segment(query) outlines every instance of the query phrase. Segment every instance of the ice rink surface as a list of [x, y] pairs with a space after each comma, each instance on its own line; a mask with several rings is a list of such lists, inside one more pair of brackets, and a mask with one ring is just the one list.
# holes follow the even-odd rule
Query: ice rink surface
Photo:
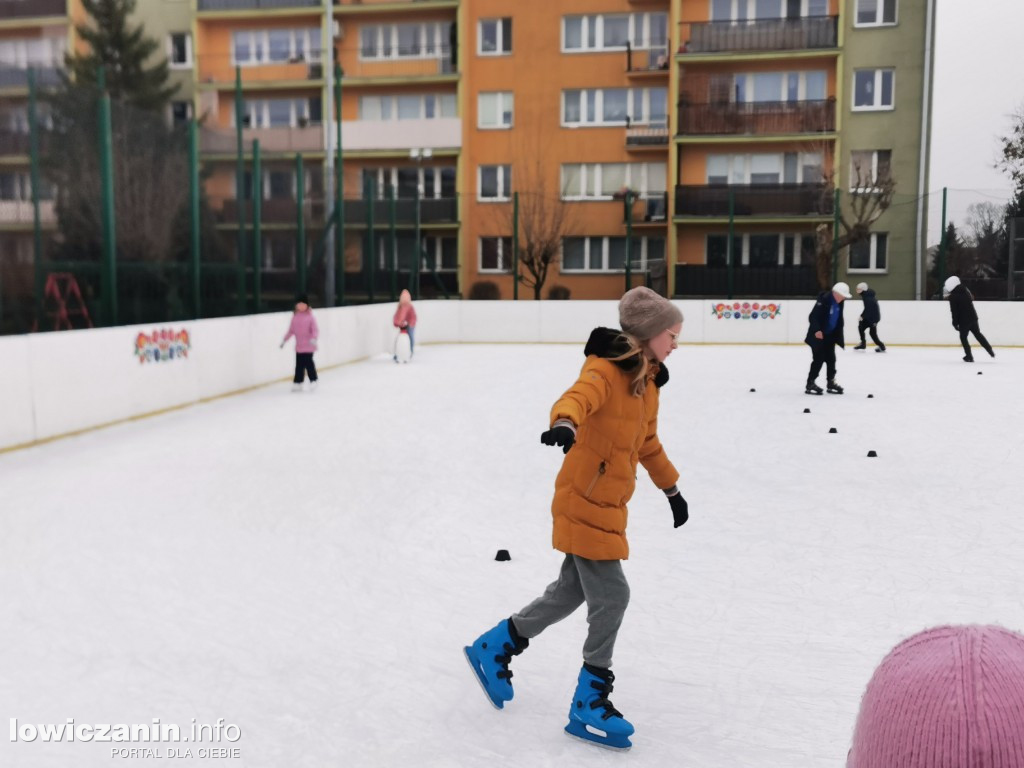
[[[978, 621], [1023, 630], [1024, 350], [1002, 349], [967, 366], [957, 348], [890, 348], [888, 353], [838, 352], [844, 396], [804, 396], [807, 347], [681, 347], [668, 361], [672, 379], [662, 391], [660, 434], [690, 505], [691, 522], [674, 531], [668, 503], [641, 471], [629, 523], [631, 602], [616, 646], [614, 703], [637, 727], [633, 750], [626, 756], [581, 744], [562, 733], [581, 658], [585, 610], [549, 629], [513, 660], [515, 699], [500, 713], [487, 704], [462, 655], [462, 646], [537, 596], [557, 572], [561, 556], [550, 547], [550, 500], [562, 453], [539, 443], [552, 403], [574, 380], [583, 361], [581, 345], [422, 346], [409, 366], [381, 358], [325, 371], [318, 392], [294, 394], [283, 384], [0, 456], [0, 710], [21, 723], [175, 723], [231, 723], [241, 730], [239, 759], [116, 759], [110, 747], [197, 748], [196, 744], [0, 743], [0, 764], [14, 768], [184, 764], [284, 768], [472, 766], [692, 766], [696, 768], [843, 768], [861, 694], [875, 666], [898, 640], [927, 626]], [[493, 561], [498, 548], [510, 550], [511, 562]]]

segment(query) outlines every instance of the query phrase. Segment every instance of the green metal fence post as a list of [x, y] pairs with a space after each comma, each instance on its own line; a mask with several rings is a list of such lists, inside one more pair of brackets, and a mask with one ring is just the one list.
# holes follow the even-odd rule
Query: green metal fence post
[[632, 239], [633, 203], [636, 198], [636, 194], [631, 189], [627, 189], [625, 196], [626, 244], [625, 287], [626, 292], [631, 289], [632, 244]]
[[244, 180], [245, 167], [244, 162], [243, 132], [244, 118], [244, 106], [242, 94], [241, 67], [236, 65], [234, 105], [236, 128], [236, 203], [238, 223], [237, 239], [238, 261], [244, 268], [246, 247], [244, 201], [245, 197]]
[[388, 188], [389, 218], [389, 235], [388, 266], [390, 273], [390, 289], [392, 302], [397, 299], [397, 283], [399, 267], [398, 260], [397, 231], [397, 206], [395, 185], [391, 184]]
[[116, 266], [116, 226], [114, 209], [112, 127], [110, 95], [105, 91], [105, 73], [102, 65], [98, 70], [98, 89], [100, 94], [99, 113], [99, 146], [101, 169], [101, 183], [103, 246], [103, 266], [101, 272], [101, 290], [104, 306], [105, 321], [107, 325], [116, 325], [118, 316]]
[[837, 187], [834, 192], [833, 210], [833, 237], [832, 260], [832, 284], [835, 285], [838, 281], [838, 261], [840, 226], [840, 191]]
[[344, 261], [345, 245], [344, 206], [344, 174], [342, 140], [342, 79], [343, 73], [340, 66], [336, 61], [335, 65], [335, 96], [334, 101], [336, 129], [336, 147], [335, 180], [336, 188], [334, 218], [335, 218], [336, 235], [334, 239], [336, 267], [337, 305], [344, 306], [345, 280], [345, 265]]
[[30, 177], [33, 213], [33, 257], [34, 315], [37, 320], [37, 327], [42, 318], [43, 290], [42, 241], [39, 188], [40, 183], [39, 164], [39, 143], [36, 98], [36, 69], [30, 68], [28, 72], [29, 97], [28, 112], [30, 147]]
[[517, 190], [513, 195], [512, 256], [513, 294], [513, 299], [518, 301], [519, 283], [519, 265], [518, 261], [519, 243], [519, 194]]
[[376, 180], [372, 174], [367, 177], [367, 254], [365, 272], [367, 280], [367, 296], [369, 304], [374, 302], [374, 290], [376, 251], [375, 226]]
[[947, 196], [948, 188], [944, 187], [942, 198], [941, 234], [938, 258], [938, 273], [940, 289], [944, 285], [946, 277], [945, 272], [945, 259], [948, 246], [947, 239]]
[[296, 192], [297, 212], [296, 216], [297, 240], [297, 259], [296, 263], [297, 269], [297, 294], [305, 294], [307, 290], [307, 274], [305, 218], [304, 211], [304, 189], [305, 185], [304, 178], [304, 168], [301, 154], [297, 153], [295, 158], [296, 176]]
[[190, 206], [191, 246], [190, 250], [192, 307], [194, 319], [199, 319], [201, 315], [201, 256], [200, 183], [198, 141], [198, 124], [193, 117], [189, 122], [189, 170]]
[[727, 282], [728, 298], [733, 299], [734, 287], [735, 252], [734, 243], [735, 221], [735, 188], [730, 184], [728, 196], [728, 231], [727, 254]]
[[253, 185], [253, 248], [252, 277], [253, 299], [253, 312], [258, 314], [261, 310], [262, 266], [262, 197], [263, 191], [260, 146], [260, 141], [256, 138], [253, 142], [253, 165], [252, 169]]
[[[419, 275], [422, 252], [421, 212], [421, 195], [419, 175], [418, 175], [416, 184], [414, 205], [415, 211], [415, 223], [414, 252], [412, 262], [410, 265], [410, 278], [409, 289], [414, 299], [419, 299]], [[418, 166], [418, 174], [421, 166]]]

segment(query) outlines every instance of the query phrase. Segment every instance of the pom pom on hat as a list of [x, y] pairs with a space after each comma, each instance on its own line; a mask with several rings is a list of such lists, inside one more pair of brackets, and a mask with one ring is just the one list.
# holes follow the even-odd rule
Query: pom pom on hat
[[857, 284], [856, 289], [857, 293], [861, 293], [868, 290], [868, 284], [865, 282], [861, 282]]
[[876, 669], [863, 697], [847, 764], [848, 768], [948, 768], [952, 766], [978, 768], [1019, 768], [1024, 765], [1024, 636], [996, 626], [942, 626], [912, 636], [895, 647]]
[[683, 322], [683, 315], [677, 306], [656, 292], [643, 286], [628, 290], [622, 297], [619, 303], [619, 316], [621, 329], [641, 340], [653, 338], [666, 329]]

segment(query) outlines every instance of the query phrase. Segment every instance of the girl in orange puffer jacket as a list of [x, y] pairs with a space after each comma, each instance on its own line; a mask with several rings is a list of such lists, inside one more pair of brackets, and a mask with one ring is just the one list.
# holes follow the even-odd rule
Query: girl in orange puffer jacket
[[669, 380], [664, 361], [676, 347], [684, 318], [676, 306], [645, 286], [628, 290], [619, 303], [621, 332], [605, 328], [594, 329], [585, 348], [586, 360], [577, 382], [553, 405], [549, 429], [540, 436], [543, 444], [562, 447], [566, 457], [557, 478], [552, 506], [554, 548], [565, 553], [559, 574], [540, 597], [465, 647], [466, 656], [486, 694], [497, 709], [513, 698], [509, 661], [528, 646], [528, 640], [575, 611], [583, 602], [587, 602], [589, 630], [583, 650], [583, 663], [565, 731], [570, 735], [611, 748], [628, 750], [634, 728], [608, 700], [614, 678], [610, 669], [614, 644], [629, 598], [629, 590], [620, 561], [629, 557], [626, 536], [627, 504], [634, 490], [637, 463], [642, 463], [655, 484], [666, 492], [677, 528], [688, 520], [688, 506], [676, 486], [679, 475], [668, 459], [657, 436], [659, 389]]

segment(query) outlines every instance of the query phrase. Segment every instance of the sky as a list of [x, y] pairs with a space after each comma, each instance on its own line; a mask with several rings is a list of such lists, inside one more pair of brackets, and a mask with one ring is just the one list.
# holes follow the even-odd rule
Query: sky
[[[839, 351], [838, 374], [847, 394], [813, 397], [802, 393], [810, 356], [805, 346], [683, 346], [669, 357], [670, 381], [661, 391], [658, 436], [680, 473], [691, 520], [675, 530], [669, 504], [640, 467], [628, 521], [630, 602], [615, 648], [613, 702], [637, 727], [630, 756], [606, 752], [563, 735], [587, 625], [583, 609], [539, 635], [513, 663], [515, 697], [501, 712], [491, 708], [463, 656], [462, 647], [531, 600], [556, 576], [562, 556], [551, 548], [551, 496], [562, 453], [539, 443], [552, 404], [574, 382], [583, 361], [582, 345], [421, 345], [410, 365], [395, 365], [387, 355], [323, 372], [317, 392], [292, 393], [288, 382], [0, 455], [0, 724], [0, 765], [22, 768], [120, 768], [124, 766], [210, 766], [195, 744], [10, 741], [8, 726], [128, 724], [200, 725], [224, 724], [222, 747], [240, 750], [224, 768], [594, 768], [630, 765], [717, 768], [844, 768], [861, 696], [874, 668], [898, 641], [927, 627], [948, 623], [993, 623], [1024, 630], [1020, 570], [1024, 411], [1018, 407], [1024, 349], [1003, 348], [966, 366], [953, 336], [949, 347], [890, 347], [885, 354]], [[161, 757], [111, 757], [116, 747], [160, 749]], [[511, 561], [495, 562], [497, 549], [509, 550]]]
[[999, 136], [1007, 134], [1012, 126], [1012, 116], [1024, 103], [1024, 49], [1020, 37], [1024, 24], [1024, 5], [1017, 0], [937, 0], [935, 74], [930, 179], [930, 189], [936, 193], [929, 200], [929, 245], [937, 242], [941, 229], [941, 189], [948, 186], [948, 218], [960, 225], [964, 222], [968, 205], [975, 202], [1004, 203], [1010, 196], [1012, 185], [1007, 176], [993, 166], [999, 155]]

